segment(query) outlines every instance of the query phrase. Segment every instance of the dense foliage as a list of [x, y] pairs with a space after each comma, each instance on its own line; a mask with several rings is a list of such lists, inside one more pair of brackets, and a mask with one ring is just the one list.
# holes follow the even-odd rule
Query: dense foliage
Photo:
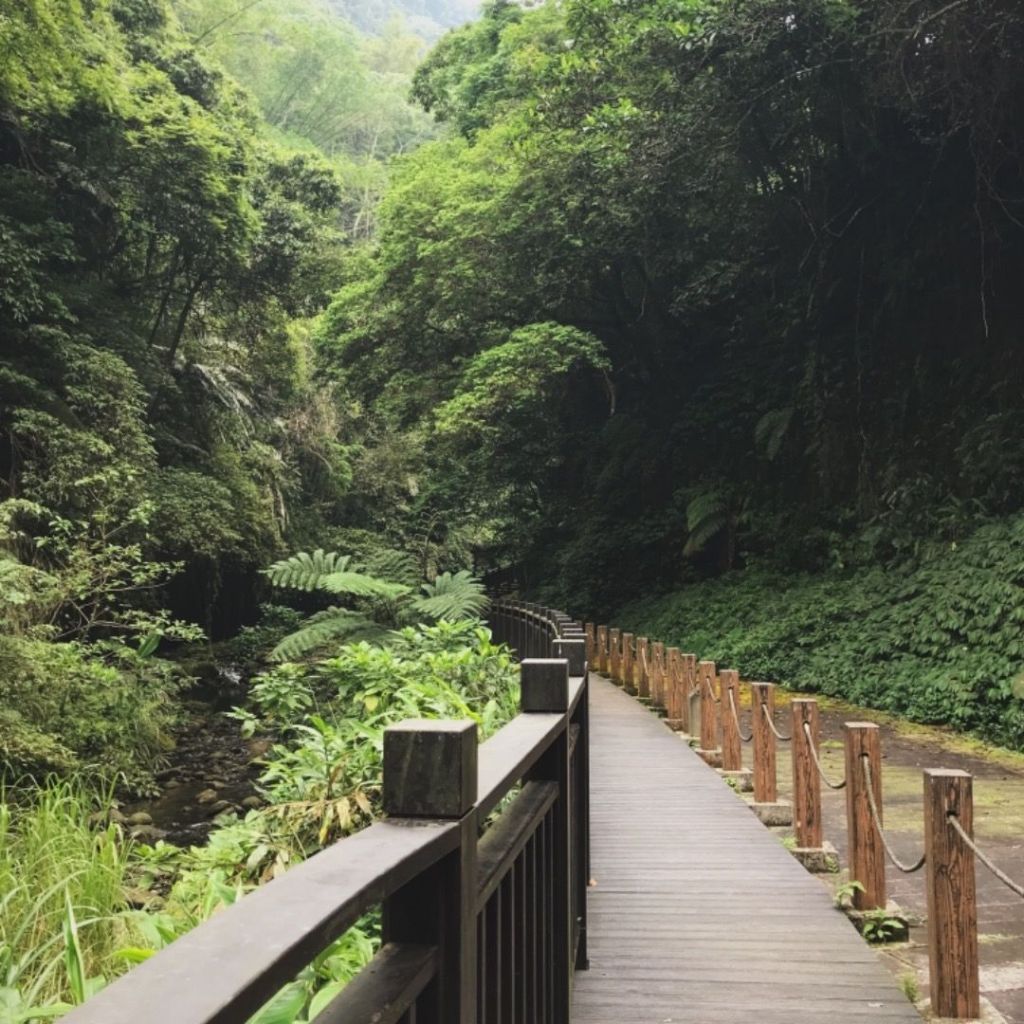
[[[515, 332], [547, 321], [600, 340], [607, 378], [547, 398], [544, 423], [553, 436], [546, 460], [520, 447], [538, 442], [531, 419], [522, 427], [492, 414], [502, 456], [493, 472], [459, 481], [474, 499], [507, 509], [509, 548], [529, 542], [528, 560], [576, 604], [605, 607], [642, 578], [671, 582], [685, 565], [687, 537], [699, 568], [712, 572], [756, 555], [791, 570], [911, 555], [915, 535], [960, 536], [982, 519], [1020, 507], [1013, 424], [1019, 416], [1016, 291], [1008, 284], [1020, 267], [1022, 69], [1017, 56], [1024, 26], [1015, 5], [876, 4], [649, 0], [632, 4], [573, 2], [530, 10], [494, 2], [480, 21], [446, 38], [417, 73], [414, 92], [457, 135], [422, 148], [403, 167], [383, 206], [380, 244], [362, 276], [340, 293], [321, 330], [352, 386], [395, 422], [430, 425], [467, 364]], [[506, 489], [535, 492], [534, 504], [507, 502]]]
[[[528, 8], [495, 0], [477, 22], [446, 36], [417, 71], [412, 92], [452, 133], [404, 160], [381, 208], [379, 241], [362, 264], [348, 263], [346, 282], [317, 329], [325, 361], [380, 423], [390, 452], [398, 431], [419, 457], [439, 522], [476, 520], [476, 546], [494, 561], [517, 562], [533, 591], [557, 604], [603, 615], [630, 598], [735, 570], [756, 569], [746, 582], [819, 574], [851, 584], [873, 571], [902, 577], [929, 571], [934, 546], [956, 544], [1021, 509], [1021, 298], [1013, 283], [1024, 263], [1023, 15], [1016, 4], [791, 0], [571, 0]], [[998, 695], [991, 709], [971, 720], [990, 735], [1017, 736], [995, 724], [1022, 659], [993, 635], [1002, 651], [980, 698]], [[977, 596], [978, 622], [1017, 612], [1023, 595], [1013, 586]], [[930, 673], [904, 708], [932, 699]], [[1013, 560], [1013, 525], [993, 528]], [[885, 630], [917, 621], [894, 608]]]
[[[244, 815], [224, 814], [205, 847], [183, 849], [160, 842], [150, 848], [130, 842], [119, 825], [104, 823], [110, 794], [98, 800], [82, 787], [52, 781], [27, 803], [0, 796], [0, 1020], [21, 1023], [52, 1016], [58, 1008], [75, 1004], [221, 908], [324, 846], [370, 822], [379, 812], [384, 727], [408, 717], [468, 718], [477, 722], [483, 739], [514, 715], [518, 705], [518, 674], [506, 649], [495, 646], [478, 622], [464, 621], [403, 629], [383, 643], [341, 646], [332, 656], [278, 667], [254, 681], [251, 706], [237, 714], [245, 731], [277, 737], [264, 763], [258, 786], [267, 805]], [[306, 1024], [372, 955], [378, 926], [372, 917], [324, 950], [312, 966], [278, 995], [252, 1024]]]
[[1020, 551], [1024, 538], [1024, 519], [1019, 516], [982, 527], [960, 544], [936, 545], [912, 565], [865, 567], [849, 573], [797, 574], [783, 577], [769, 569], [754, 568], [690, 586], [675, 593], [630, 603], [618, 617], [624, 627], [662, 639], [741, 670], [745, 678], [779, 681], [799, 690], [823, 693], [902, 715], [919, 722], [948, 724], [960, 730], [973, 730], [1009, 747], [1024, 748], [1024, 609], [1018, 596], [1024, 580]]
[[[410, 74], [425, 44], [396, 20], [367, 37], [314, 0], [282, 5], [202, 0], [117, 0], [97, 5], [41, 0], [0, 10], [0, 526], [0, 749], [10, 771], [119, 771], [138, 786], [163, 752], [182, 674], [156, 656], [200, 635], [222, 636], [255, 619], [265, 588], [259, 571], [292, 543], [322, 538], [333, 525], [362, 526], [341, 516], [341, 503], [360, 486], [345, 399], [318, 379], [310, 325], [339, 281], [346, 251], [371, 233], [389, 158], [432, 133], [427, 115], [405, 102]], [[368, 533], [345, 543], [349, 551], [380, 545]]]

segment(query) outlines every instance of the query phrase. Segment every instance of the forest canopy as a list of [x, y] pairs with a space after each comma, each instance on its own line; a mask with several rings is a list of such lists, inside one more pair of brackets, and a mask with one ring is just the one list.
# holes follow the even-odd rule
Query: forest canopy
[[[379, 815], [383, 729], [407, 717], [470, 718], [486, 737], [517, 712], [517, 669], [485, 625], [488, 574], [529, 598], [682, 645], [756, 677], [821, 692], [1024, 749], [1024, 131], [1024, 13], [1018, 0], [388, 0], [0, 0], [0, 777], [0, 1013], [20, 1022], [53, 1017], [244, 893]], [[380, 923], [371, 913], [275, 996], [252, 1023], [308, 1023], [373, 954]], [[124, 816], [116, 803], [173, 784], [206, 845], [172, 846], [147, 810]], [[231, 769], [250, 787], [225, 797]]]
[[[290, 551], [318, 548], [364, 558], [411, 557], [424, 575], [513, 565], [534, 594], [585, 613], [607, 612], [629, 600], [746, 570], [850, 579], [863, 569], [908, 574], [956, 552], [981, 529], [1022, 512], [1020, 308], [1024, 15], [1008, 0], [945, 4], [930, 0], [662, 0], [489, 1], [468, 25], [458, 4], [350, 9], [313, 0], [249, 5], [226, 0], [118, 0], [96, 5], [39, 0], [0, 21], [0, 230], [4, 527], [22, 620], [69, 644], [152, 630], [171, 639], [191, 622], [217, 637], [253, 621], [268, 590], [259, 570]], [[124, 583], [84, 602], [58, 580], [104, 577], [107, 557]], [[417, 16], [452, 28], [428, 51]], [[1015, 661], [990, 683], [1003, 694]]]

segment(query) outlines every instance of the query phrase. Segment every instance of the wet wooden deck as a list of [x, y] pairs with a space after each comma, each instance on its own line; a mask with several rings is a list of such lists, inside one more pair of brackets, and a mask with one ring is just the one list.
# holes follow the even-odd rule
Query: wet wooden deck
[[920, 1024], [920, 1018], [890, 974], [833, 903], [821, 882], [809, 875], [714, 772], [642, 705], [602, 678], [591, 675], [591, 782], [592, 872], [597, 884], [589, 891], [589, 971], [576, 974], [572, 1024], [865, 1024], [869, 1022]]

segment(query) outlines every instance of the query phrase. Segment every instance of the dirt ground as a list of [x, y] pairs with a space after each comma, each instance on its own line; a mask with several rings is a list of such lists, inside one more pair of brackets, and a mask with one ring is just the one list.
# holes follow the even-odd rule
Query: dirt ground
[[[873, 721], [880, 725], [883, 757], [883, 814], [886, 831], [897, 855], [905, 862], [913, 861], [923, 852], [922, 769], [927, 768], [958, 768], [974, 775], [975, 837], [981, 847], [1014, 880], [1024, 883], [1024, 757], [940, 730], [903, 723], [876, 712], [821, 699], [821, 761], [828, 776], [836, 781], [843, 776], [842, 723], [846, 721]], [[976, 874], [978, 891], [980, 978], [982, 993], [1011, 1024], [1024, 1024], [1024, 902], [979, 863]], [[883, 956], [907, 992], [928, 995], [927, 931], [924, 871], [906, 876], [887, 864], [888, 895], [911, 917], [910, 942], [886, 948]], [[839, 851], [841, 864], [845, 864], [846, 839], [845, 794], [822, 787], [824, 835]], [[781, 795], [788, 797], [791, 790], [791, 762], [787, 744], [780, 744], [778, 768]], [[779, 724], [783, 732], [790, 731], [785, 699], [780, 699]]]

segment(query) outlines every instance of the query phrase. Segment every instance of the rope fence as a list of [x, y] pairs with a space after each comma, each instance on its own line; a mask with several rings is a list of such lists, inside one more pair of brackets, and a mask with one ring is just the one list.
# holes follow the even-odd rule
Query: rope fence
[[769, 727], [776, 738], [782, 742], [791, 742], [792, 736], [785, 735], [779, 731], [775, 724], [774, 719], [770, 712], [766, 703], [762, 703], [761, 707]]
[[810, 727], [807, 723], [803, 723], [803, 730], [808, 742], [808, 747], [810, 754], [821, 780], [831, 789], [838, 791], [846, 788], [847, 784], [846, 778], [838, 782], [833, 782], [825, 772], [820, 762], [818, 752], [812, 737]]
[[731, 709], [731, 713], [735, 723], [735, 727], [743, 744], [752, 742], [754, 733], [752, 728], [749, 733], [744, 733], [740, 721], [732, 689], [729, 692], [729, 700]]
[[917, 860], [911, 863], [902, 861], [894, 852], [882, 826], [874, 791], [874, 782], [869, 757], [865, 755], [861, 759], [864, 773], [866, 796], [873, 823], [886, 855], [891, 863], [900, 871], [907, 874], [915, 873], [925, 866], [927, 859], [927, 852], [923, 853]]
[[973, 853], [977, 858], [997, 879], [1018, 896], [1024, 898], [1024, 885], [1019, 884], [1012, 879], [989, 858], [977, 845], [964, 829], [955, 813], [951, 813], [946, 817], [950, 825], [957, 833], [962, 841]]
[[[799, 853], [823, 852], [820, 782], [833, 791], [846, 791], [848, 876], [859, 883], [851, 901], [857, 912], [887, 911], [886, 863], [907, 875], [925, 870], [930, 932], [944, 936], [943, 943], [929, 945], [931, 1007], [935, 1016], [964, 1019], [978, 1017], [980, 1004], [975, 860], [1014, 894], [1024, 899], [1024, 886], [1010, 877], [973, 839], [972, 776], [960, 770], [925, 769], [925, 850], [909, 862], [898, 857], [882, 824], [880, 729], [871, 722], [844, 722], [845, 774], [834, 780], [824, 768], [819, 750], [817, 701], [805, 698], [791, 700], [793, 731], [787, 735], [775, 724], [775, 684], [750, 682], [751, 712], [748, 731], [743, 730], [737, 694], [742, 684], [737, 673], [656, 642], [629, 634], [588, 623], [585, 627], [588, 653], [592, 652], [596, 669], [668, 716], [665, 722], [687, 738], [699, 729], [697, 754], [729, 775], [743, 767], [742, 744], [752, 744], [753, 808], [766, 823], [794, 823]], [[784, 816], [789, 805], [778, 799], [776, 742], [792, 743], [793, 801], [791, 816]]]

